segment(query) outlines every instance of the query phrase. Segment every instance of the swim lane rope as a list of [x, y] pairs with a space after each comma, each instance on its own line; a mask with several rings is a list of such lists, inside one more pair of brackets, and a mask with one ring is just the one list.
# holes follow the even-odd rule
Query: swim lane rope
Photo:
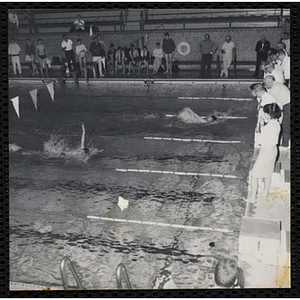
[[120, 172], [129, 172], [146, 173], [150, 173], [167, 174], [171, 174], [185, 176], [195, 176], [214, 177], [226, 178], [237, 179], [244, 179], [244, 177], [233, 175], [216, 174], [208, 173], [201, 173], [187, 172], [167, 171], [156, 170], [136, 169], [115, 169], [115, 171]]
[[128, 223], [138, 224], [147, 225], [160, 226], [165, 227], [180, 228], [188, 230], [197, 230], [216, 231], [230, 233], [235, 231], [227, 229], [220, 228], [206, 227], [193, 226], [185, 225], [171, 224], [167, 223], [153, 222], [146, 221], [130, 220], [124, 219], [110, 218], [94, 216], [87, 216], [87, 218], [92, 219], [115, 222]]
[[178, 97], [179, 100], [225, 100], [242, 101], [251, 101], [254, 99], [252, 98], [238, 98], [230, 97], [226, 98], [222, 97]]

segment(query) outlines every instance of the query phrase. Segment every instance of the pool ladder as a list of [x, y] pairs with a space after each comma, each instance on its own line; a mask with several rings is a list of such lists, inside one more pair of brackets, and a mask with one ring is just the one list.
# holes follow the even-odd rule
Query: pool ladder
[[[67, 264], [76, 282], [78, 289], [84, 289], [74, 267], [74, 266], [69, 257], [65, 256], [61, 261], [60, 266], [60, 271], [64, 290], [68, 290], [68, 279], [66, 273], [66, 266]], [[126, 285], [126, 289], [132, 289], [131, 285], [126, 268], [125, 268], [124, 264], [120, 263], [117, 267], [116, 272], [117, 284], [117, 288], [119, 289], [123, 289], [123, 285], [122, 282], [124, 281]]]
[[61, 261], [60, 265], [60, 269], [63, 286], [64, 290], [67, 290], [68, 288], [68, 279], [66, 273], [66, 266], [67, 264], [76, 282], [78, 289], [84, 289], [79, 278], [73, 265], [73, 264], [69, 258], [70, 257], [65, 256]]
[[124, 265], [121, 262], [116, 269], [117, 287], [119, 289], [123, 289], [122, 282], [123, 280], [126, 284], [126, 289], [132, 289], [131, 284], [129, 280], [128, 274], [126, 269]]

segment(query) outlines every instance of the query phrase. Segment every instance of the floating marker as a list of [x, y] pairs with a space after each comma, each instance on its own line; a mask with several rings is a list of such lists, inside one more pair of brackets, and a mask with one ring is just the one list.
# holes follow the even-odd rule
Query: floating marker
[[213, 174], [209, 173], [197, 173], [187, 172], [169, 171], [151, 170], [132, 169], [115, 169], [115, 171], [122, 172], [131, 172], [150, 173], [167, 174], [171, 174], [183, 176], [199, 176], [214, 177], [231, 178], [238, 179], [242, 179], [244, 178], [239, 176], [233, 175]]
[[133, 220], [121, 219], [109, 218], [94, 216], [87, 216], [87, 218], [92, 219], [102, 220], [105, 221], [118, 222], [129, 223], [138, 224], [149, 225], [166, 227], [170, 227], [186, 229], [193, 230], [198, 230], [213, 231], [226, 232], [230, 233], [235, 231], [232, 230], [220, 228], [201, 227], [197, 226], [193, 226], [174, 224], [155, 222], [143, 221]]

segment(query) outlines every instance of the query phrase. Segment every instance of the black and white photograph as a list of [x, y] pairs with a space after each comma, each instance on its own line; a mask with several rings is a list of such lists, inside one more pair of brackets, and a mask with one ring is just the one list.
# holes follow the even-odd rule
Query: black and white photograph
[[7, 6], [9, 169], [9, 291], [142, 290], [259, 289], [291, 289], [291, 172], [290, 105], [293, 82], [290, 69], [293, 52], [290, 40], [292, 34], [290, 5], [270, 2], [267, 8], [240, 8], [231, 3], [231, 7], [150, 8], [134, 7], [105, 8], [88, 6], [52, 8], [46, 5], [40, 8], [20, 4]]

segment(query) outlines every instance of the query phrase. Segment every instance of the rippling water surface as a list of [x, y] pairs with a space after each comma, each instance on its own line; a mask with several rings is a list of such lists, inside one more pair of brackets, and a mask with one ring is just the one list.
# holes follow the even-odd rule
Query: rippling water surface
[[[206, 85], [180, 84], [104, 83], [81, 84], [77, 90], [71, 83], [64, 86], [55, 85], [55, 102], [51, 100], [45, 85], [41, 83], [22, 84], [10, 83], [10, 98], [20, 95], [20, 120], [10, 107], [10, 142], [22, 148], [10, 154], [10, 281], [54, 286], [62, 286], [59, 269], [60, 260], [67, 255], [73, 262], [84, 287], [88, 289], [117, 289], [115, 269], [120, 262], [125, 265], [133, 288], [147, 289], [166, 288], [193, 288], [214, 287], [213, 271], [219, 257], [224, 254], [237, 257], [239, 228], [244, 209], [241, 198], [246, 195], [246, 184], [252, 147], [248, 142], [252, 140], [256, 105], [254, 101], [180, 100], [181, 96], [249, 97], [248, 87], [241, 85]], [[185, 107], [189, 107], [199, 115], [208, 115], [216, 111], [234, 116], [248, 116], [247, 120], [226, 120], [220, 124], [206, 125], [183, 124], [175, 118], [168, 118], [165, 114], [176, 114]], [[230, 229], [231, 233], [212, 231], [191, 231], [187, 229], [87, 219], [88, 215], [103, 217]], [[236, 175], [244, 179], [234, 179], [125, 172], [115, 172], [116, 168], [206, 173]], [[226, 140], [241, 140], [242, 144], [223, 144], [144, 140], [144, 136], [175, 137]], [[86, 126], [85, 146], [90, 149], [89, 155], [80, 150], [82, 123]], [[28, 92], [38, 87], [38, 112], [34, 107]], [[118, 205], [118, 196], [127, 196], [130, 206], [122, 211]], [[58, 140], [45, 151], [45, 146], [53, 136]], [[216, 247], [208, 246], [213, 241]], [[70, 280], [70, 287], [76, 284]]]

